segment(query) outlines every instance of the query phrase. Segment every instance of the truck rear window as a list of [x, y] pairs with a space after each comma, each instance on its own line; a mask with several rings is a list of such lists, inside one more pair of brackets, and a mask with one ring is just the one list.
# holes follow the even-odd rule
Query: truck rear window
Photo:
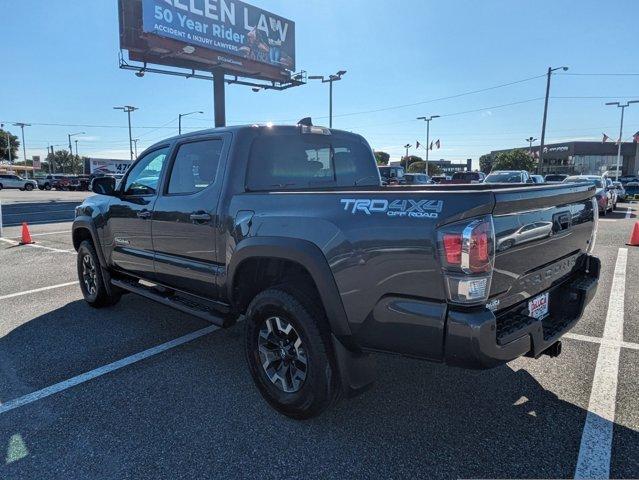
[[357, 139], [342, 138], [331, 135], [297, 134], [293, 135], [265, 135], [254, 140], [251, 151], [247, 175], [247, 186], [249, 190], [289, 189], [335, 187], [349, 187], [358, 185], [379, 186], [379, 176], [372, 152], [369, 147]]

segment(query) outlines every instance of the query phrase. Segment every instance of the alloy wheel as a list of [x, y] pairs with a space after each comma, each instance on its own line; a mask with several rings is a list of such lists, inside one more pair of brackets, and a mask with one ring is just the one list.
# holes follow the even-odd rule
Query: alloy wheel
[[270, 381], [281, 390], [287, 393], [297, 392], [302, 386], [306, 378], [308, 367], [308, 358], [300, 336], [291, 323], [280, 317], [275, 316], [265, 319], [259, 331], [257, 345], [262, 367]]
[[83, 281], [87, 291], [88, 295], [95, 295], [97, 291], [97, 273], [95, 264], [91, 255], [87, 254], [83, 257], [82, 266], [82, 271]]

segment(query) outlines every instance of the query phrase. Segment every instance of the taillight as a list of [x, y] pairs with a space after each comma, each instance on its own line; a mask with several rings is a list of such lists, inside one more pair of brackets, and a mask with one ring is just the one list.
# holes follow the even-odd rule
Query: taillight
[[494, 256], [494, 230], [492, 217], [487, 216], [469, 221], [460, 222], [442, 227], [438, 232], [438, 242], [443, 272], [447, 287], [450, 302], [468, 304], [485, 302], [489, 294]]

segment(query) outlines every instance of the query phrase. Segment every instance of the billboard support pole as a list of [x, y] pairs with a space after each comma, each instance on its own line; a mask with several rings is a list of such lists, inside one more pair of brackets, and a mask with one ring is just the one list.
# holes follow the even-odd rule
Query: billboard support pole
[[226, 126], [225, 108], [225, 75], [224, 71], [220, 69], [216, 69], [213, 73], [214, 93], [214, 109], [215, 127], [217, 128]]

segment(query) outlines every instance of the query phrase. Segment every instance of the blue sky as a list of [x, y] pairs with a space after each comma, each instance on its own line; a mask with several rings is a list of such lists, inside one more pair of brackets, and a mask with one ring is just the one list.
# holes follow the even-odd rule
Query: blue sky
[[[576, 139], [601, 139], [602, 131], [614, 138], [618, 135], [619, 111], [603, 103], [617, 99], [639, 98], [639, 75], [573, 75], [579, 73], [639, 73], [636, 63], [637, 40], [636, 20], [639, 8], [636, 0], [527, 0], [404, 0], [392, 2], [379, 0], [251, 0], [252, 4], [296, 21], [297, 67], [313, 74], [328, 74], [344, 68], [348, 73], [334, 88], [334, 126], [363, 134], [375, 149], [388, 151], [396, 159], [404, 152], [402, 145], [425, 141], [424, 123], [414, 119], [424, 115], [443, 115], [431, 123], [431, 139], [441, 139], [442, 149], [431, 152], [431, 159], [474, 160], [491, 150], [525, 144], [526, 136], [540, 137], [545, 78], [539, 78], [484, 92], [445, 100], [431, 100], [542, 75], [548, 66], [570, 66], [569, 75], [553, 76], [546, 143]], [[131, 72], [118, 69], [117, 0], [0, 0], [3, 11], [0, 105], [0, 121], [33, 123], [26, 131], [27, 155], [44, 155], [47, 143], [65, 146], [68, 133], [87, 132], [78, 137], [80, 154], [96, 157], [128, 158], [128, 137], [125, 114], [111, 108], [116, 105], [131, 104], [141, 109], [133, 114], [134, 137], [139, 137], [139, 150], [177, 132], [177, 114], [202, 109], [206, 114], [184, 118], [185, 131], [207, 128], [213, 123], [212, 83], [150, 74], [140, 79]], [[314, 82], [282, 92], [252, 92], [249, 87], [227, 86], [227, 118], [229, 124], [264, 122], [294, 123], [304, 116], [312, 115], [315, 124], [328, 124], [328, 86]], [[639, 129], [639, 105], [627, 110], [625, 139]], [[45, 125], [41, 124], [100, 125], [95, 127]], [[568, 98], [564, 97], [608, 97], [612, 98]]]

